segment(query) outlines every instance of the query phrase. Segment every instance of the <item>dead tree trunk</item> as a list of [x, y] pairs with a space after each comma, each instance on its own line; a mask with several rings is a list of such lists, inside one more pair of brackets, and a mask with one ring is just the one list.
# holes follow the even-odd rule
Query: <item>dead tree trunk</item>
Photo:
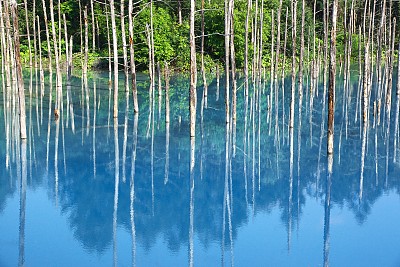
[[109, 16], [107, 8], [107, 5], [105, 5], [106, 26], [107, 28], [107, 36], [108, 54], [108, 60], [109, 78], [108, 83], [109, 89], [111, 89], [112, 77], [112, 72], [111, 55], [111, 46], [110, 37], [109, 20]]
[[289, 128], [293, 128], [294, 126], [294, 107], [296, 83], [295, 84], [296, 76], [296, 41], [297, 35], [296, 37], [297, 17], [297, 12], [296, 14], [297, 8], [297, 0], [294, 0], [292, 3], [292, 47], [293, 51], [292, 58], [292, 75], [291, 94], [290, 111], [290, 115]]
[[153, 97], [154, 85], [153, 87], [154, 82], [153, 67], [153, 63], [151, 39], [151, 32], [150, 27], [147, 23], [146, 25], [147, 41], [147, 42], [149, 54], [148, 53], [149, 67], [148, 65], [149, 71], [149, 80], [150, 78], [149, 95], [150, 102], [149, 107], [151, 111], [153, 101]]
[[169, 70], [167, 62], [165, 62], [164, 73], [165, 71], [165, 122], [166, 124], [170, 122], [170, 109], [169, 90], [170, 86], [169, 81], [170, 80], [169, 75]]
[[208, 88], [207, 84], [205, 68], [204, 63], [204, 42], [205, 44], [204, 35], [205, 28], [204, 15], [204, 0], [201, 0], [201, 33], [201, 70], [203, 81], [203, 93], [205, 98], [207, 98], [208, 92]]
[[[125, 79], [125, 84], [127, 84], [128, 80], [128, 68], [127, 49], [126, 39], [125, 22], [125, 13], [124, 15], [125, 4], [124, 0], [121, 0], [120, 5], [120, 10], [121, 28], [122, 36], [123, 56], [124, 67]], [[125, 90], [127, 90], [130, 88], [127, 86], [125, 86]]]
[[328, 123], [327, 144], [327, 148], [328, 154], [333, 154], [333, 150], [334, 128], [334, 104], [335, 98], [334, 100], [335, 89], [336, 67], [336, 32], [337, 18], [338, 0], [334, 0], [332, 10], [332, 26], [331, 31], [330, 54], [330, 70], [329, 81], [328, 104]]
[[236, 75], [236, 70], [235, 55], [234, 34], [234, 0], [230, 0], [230, 47], [231, 65], [232, 85], [232, 119], [235, 125], [237, 114], [236, 108], [237, 102], [237, 97], [236, 90], [237, 92]]
[[[42, 58], [42, 49], [40, 44], [39, 46], [39, 72], [41, 87], [41, 96], [43, 96], [44, 92], [44, 74]], [[38, 17], [37, 15], [37, 21], [38, 37], [38, 43], [41, 44], [40, 25], [39, 15]]]
[[47, 44], [48, 56], [49, 64], [50, 78], [52, 78], [52, 56], [50, 40], [50, 36], [48, 26], [48, 19], [47, 14], [46, 1], [44, 0], [42, 0], [43, 10], [46, 34]]
[[245, 96], [248, 96], [249, 82], [248, 84], [249, 74], [248, 65], [249, 67], [248, 58], [248, 48], [249, 44], [248, 43], [249, 25], [249, 21], [251, 14], [252, 4], [252, 0], [248, 0], [247, 5], [247, 12], [245, 26], [245, 47], [244, 62], [244, 66], [245, 86], [245, 91], [244, 89]]
[[[61, 4], [60, 0], [58, 0], [58, 45], [59, 57], [61, 61], [62, 52], [61, 47], [62, 31], [61, 13]], [[61, 71], [60, 74], [61, 76]]]
[[258, 51], [259, 53], [258, 44], [258, 25], [257, 21], [258, 15], [258, 0], [256, 0], [255, 5], [255, 14], [253, 22], [252, 33], [253, 53], [252, 72], [253, 83], [255, 83], [257, 78], [259, 74], [258, 67]]
[[299, 64], [299, 93], [300, 97], [302, 96], [303, 92], [303, 73], [304, 65], [303, 61], [304, 55], [304, 37], [305, 17], [305, 0], [302, 0], [302, 11], [301, 30], [301, 43], [300, 47]]
[[134, 57], [134, 49], [133, 34], [134, 36], [133, 27], [133, 19], [132, 15], [133, 11], [133, 0], [129, 0], [128, 9], [129, 30], [129, 37], [130, 57], [130, 65], [131, 71], [132, 87], [134, 112], [137, 113], [139, 112], [138, 101], [137, 91], [136, 76], [136, 69]]
[[197, 77], [196, 55], [195, 38], [194, 29], [195, 23], [195, 0], [191, 0], [190, 3], [191, 4], [190, 9], [190, 136], [193, 137], [195, 136], [196, 116], [197, 93], [196, 91]]
[[178, 0], [178, 21], [179, 25], [182, 25], [182, 13], [181, 0]]
[[17, 72], [18, 90], [19, 111], [20, 127], [20, 139], [27, 139], [26, 126], [26, 115], [25, 104], [24, 83], [22, 73], [22, 66], [20, 54], [19, 28], [18, 21], [18, 15], [17, 4], [15, 0], [12, 0], [10, 4], [11, 4], [11, 11], [13, 20], [14, 50], [15, 60]]
[[118, 117], [118, 50], [116, 26], [115, 13], [114, 0], [109, 0], [111, 16], [112, 31], [113, 39], [113, 47], [114, 67], [114, 96], [113, 113], [113, 117], [116, 118]]
[[270, 91], [271, 103], [269, 111], [271, 111], [270, 112], [272, 116], [272, 106], [273, 100], [272, 102], [273, 97], [273, 93], [274, 93], [273, 89], [274, 83], [273, 76], [274, 78], [274, 48], [275, 34], [274, 29], [275, 31], [274, 10], [271, 10], [271, 18], [272, 22], [271, 27], [271, 48], [270, 67]]
[[[92, 24], [92, 51], [95, 52], [96, 46], [96, 40], [95, 27], [96, 23], [95, 22], [94, 5], [93, 0], [90, 1], [91, 6], [91, 10]], [[123, 1], [121, 1], [121, 9], [123, 5]]]
[[260, 19], [259, 38], [259, 43], [258, 48], [259, 50], [258, 55], [259, 59], [258, 60], [259, 80], [260, 88], [261, 86], [261, 80], [263, 68], [262, 64], [263, 48], [263, 34], [264, 8], [264, 0], [261, 0], [260, 13]]
[[67, 28], [67, 23], [65, 14], [63, 14], [64, 28], [65, 41], [66, 59], [66, 64], [67, 66], [66, 71], [67, 77], [67, 81], [70, 82], [70, 74], [71, 76], [69, 65], [70, 67], [70, 60], [72, 61], [72, 59], [70, 59], [69, 47], [68, 37]]
[[328, 28], [329, 20], [329, 0], [325, 0], [323, 1], [324, 5], [323, 10], [324, 10], [323, 15], [324, 19], [324, 61], [323, 80], [323, 97], [325, 100], [326, 94], [327, 77], [328, 61], [328, 36], [329, 32]]
[[230, 17], [230, 0], [225, 0], [225, 77], [225, 103], [226, 119], [226, 123], [229, 123], [230, 119], [230, 99], [229, 95], [230, 87], [230, 81], [229, 83], [230, 77], [229, 73], [230, 59], [230, 46], [229, 48], [230, 42], [230, 21], [229, 23]]
[[279, 66], [280, 48], [280, 44], [281, 32], [280, 26], [281, 22], [281, 18], [282, 2], [284, 1], [280, 0], [277, 16], [277, 37], [276, 50], [275, 57], [276, 55], [275, 64], [275, 80], [277, 80], [278, 70]]
[[88, 19], [87, 12], [87, 8], [85, 5], [84, 14], [84, 26], [85, 30], [84, 45], [84, 57], [83, 66], [83, 70], [82, 72], [85, 85], [87, 85], [87, 79], [88, 61], [88, 48], [89, 44], [88, 43]]
[[56, 96], [57, 101], [56, 99], [55, 113], [58, 112], [61, 101], [60, 102], [62, 95], [62, 81], [60, 65], [58, 44], [57, 43], [57, 38], [55, 24], [54, 13], [54, 9], [53, 0], [50, 0], [50, 14], [51, 18], [52, 30], [54, 49], [55, 58], [56, 70], [56, 85], [57, 89]]
[[386, 95], [386, 106], [389, 111], [391, 105], [392, 91], [392, 80], [394, 60], [394, 52], [395, 38], [396, 22], [396, 18], [393, 18], [393, 31], [390, 36], [392, 39], [390, 50], [389, 62], [388, 84]]
[[28, 11], [27, 0], [24, 0], [25, 13], [26, 29], [27, 36], [28, 40], [29, 58], [29, 65], [31, 69], [33, 65], [32, 56], [31, 41], [30, 32], [29, 22]]
[[[83, 66], [83, 56], [82, 58], [83, 52], [83, 28], [82, 17], [82, 13], [81, 0], [78, 1], [79, 5], [79, 13], [80, 29], [80, 46], [81, 62], [81, 66]], [[106, 11], [106, 17], [108, 20], [108, 15]], [[110, 40], [110, 38], [106, 38], [109, 40]]]
[[152, 86], [151, 88], [153, 100], [154, 100], [155, 82], [155, 61], [154, 42], [154, 36], [153, 17], [153, 0], [150, 0], [150, 28], [151, 54], [151, 63], [152, 73], [153, 77], [151, 78], [153, 82], [151, 86]]
[[33, 11], [32, 17], [33, 29], [34, 47], [34, 66], [36, 70], [38, 66], [37, 57], [37, 37], [36, 20], [36, 0], [33, 0], [33, 8], [32, 13]]

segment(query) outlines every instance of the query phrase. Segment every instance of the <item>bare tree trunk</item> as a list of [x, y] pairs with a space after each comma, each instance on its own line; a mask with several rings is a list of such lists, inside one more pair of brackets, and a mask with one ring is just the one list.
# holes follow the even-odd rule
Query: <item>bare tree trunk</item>
[[55, 109], [55, 114], [58, 112], [61, 101], [60, 102], [62, 95], [62, 80], [60, 67], [59, 52], [57, 41], [56, 31], [55, 26], [54, 11], [53, 0], [50, 0], [50, 12], [52, 28], [53, 41], [54, 45], [55, 60], [56, 68], [56, 84], [57, 90], [56, 95], [57, 97]]
[[[37, 57], [37, 38], [36, 21], [36, 0], [33, 0], [33, 8], [32, 12], [33, 12], [32, 16], [33, 28], [34, 48], [34, 66], [36, 70], [38, 66]], [[39, 33], [40, 35], [40, 32]]]
[[[80, 29], [80, 45], [81, 63], [82, 68], [83, 66], [83, 44], [84, 46], [83, 37], [83, 28], [82, 17], [82, 13], [81, 0], [79, 0], [79, 11]], [[106, 11], [106, 17], [108, 20], [108, 15]], [[110, 39], [111, 38], [108, 38], [108, 42]], [[43, 1], [45, 0], [41, 0]]]
[[[366, 33], [364, 32], [364, 36], [365, 36], [364, 40], [366, 40], [364, 54], [364, 68], [363, 87], [363, 121], [364, 125], [367, 125], [368, 121], [369, 98], [369, 89], [370, 69], [370, 61], [369, 63], [370, 57], [370, 39], [371, 29], [369, 29], [368, 36], [366, 39]], [[370, 25], [371, 23], [371, 15], [370, 17]], [[364, 30], [365, 31], [365, 27], [364, 25]]]
[[88, 40], [88, 19], [87, 12], [87, 8], [85, 5], [84, 14], [84, 26], [85, 30], [84, 47], [84, 54], [83, 71], [83, 75], [84, 83], [87, 84], [87, 80], [88, 62], [88, 45], [89, 47]]
[[201, 40], [201, 70], [203, 81], [203, 93], [205, 98], [207, 98], [208, 93], [208, 89], [206, 77], [204, 62], [204, 41], [205, 43], [204, 36], [205, 27], [204, 16], [204, 0], [201, 0], [201, 33], [202, 31]]
[[281, 19], [282, 1], [283, 0], [280, 0], [277, 16], [277, 39], [276, 48], [276, 52], [275, 57], [276, 55], [275, 62], [275, 80], [277, 80], [278, 70], [279, 66], [280, 48], [281, 28], [280, 30]]
[[249, 68], [248, 57], [248, 43], [249, 25], [249, 21], [251, 14], [252, 4], [252, 0], [248, 0], [247, 3], [247, 12], [245, 26], [245, 43], [244, 66], [245, 86], [245, 92], [244, 90], [245, 96], [248, 96], [249, 83], [248, 81], [249, 77], [249, 73], [248, 66]]
[[130, 57], [130, 65], [131, 71], [132, 87], [133, 99], [134, 105], [133, 103], [134, 112], [137, 113], [139, 112], [138, 101], [137, 91], [136, 76], [136, 69], [134, 57], [134, 49], [133, 34], [134, 36], [133, 27], [133, 19], [132, 15], [133, 11], [133, 0], [129, 0], [128, 12], [129, 28], [129, 37]]
[[302, 96], [303, 94], [303, 73], [304, 65], [303, 61], [304, 57], [304, 37], [305, 17], [305, 0], [302, 0], [302, 11], [301, 30], [301, 43], [300, 47], [299, 64], [299, 95]]
[[157, 75], [158, 83], [157, 81], [158, 91], [158, 96], [161, 100], [162, 94], [162, 83], [161, 72], [161, 68], [159, 62], [157, 62]]
[[170, 103], [169, 96], [169, 90], [170, 86], [169, 81], [170, 81], [169, 74], [169, 70], [167, 62], [165, 62], [165, 66], [164, 70], [165, 74], [165, 122], [168, 123], [170, 122], [170, 106], [169, 101]]
[[292, 75], [291, 94], [290, 111], [290, 115], [289, 128], [293, 128], [294, 126], [294, 107], [296, 83], [295, 84], [296, 76], [296, 41], [297, 35], [296, 37], [297, 17], [297, 12], [296, 14], [297, 8], [297, 0], [293, 0], [295, 1], [292, 1], [292, 47], [293, 51], [292, 58]]
[[286, 117], [285, 110], [285, 75], [286, 55], [287, 40], [288, 22], [288, 18], [289, 10], [287, 6], [286, 11], [285, 28], [283, 52], [282, 74], [282, 83], [281, 85], [282, 91], [282, 133], [283, 137], [285, 137], [285, 115]]
[[324, 20], [324, 58], [323, 87], [323, 99], [325, 99], [326, 95], [327, 76], [328, 62], [328, 37], [329, 11], [329, 0], [325, 0], [323, 1], [324, 7], [323, 6], [324, 14], [323, 12]]
[[29, 57], [29, 65], [31, 69], [33, 65], [32, 56], [31, 41], [30, 32], [30, 28], [29, 24], [28, 11], [27, 0], [24, 0], [25, 14], [26, 28], [28, 41]]
[[114, 0], [109, 0], [111, 15], [112, 32], [113, 38], [113, 47], [114, 67], [114, 98], [113, 113], [113, 117], [116, 118], [118, 117], [118, 50], [117, 37], [116, 26], [115, 15]]
[[[270, 91], [271, 103], [269, 108], [269, 112], [271, 117], [271, 121], [272, 121], [272, 109], [273, 101], [274, 90], [273, 92], [274, 84], [274, 49], [275, 31], [274, 33], [275, 27], [274, 14], [274, 10], [271, 10], [271, 21], [272, 19], [271, 28], [271, 48], [270, 67]], [[273, 123], [270, 123], [270, 124], [271, 125]]]
[[153, 0], [150, 0], [150, 32], [151, 50], [151, 60], [152, 76], [153, 74], [152, 81], [153, 81], [151, 90], [152, 92], [153, 99], [154, 101], [155, 82], [155, 61], [154, 42], [154, 37], [153, 18]]
[[97, 33], [96, 35], [97, 47], [100, 47], [100, 33], [99, 22], [98, 18], [95, 19], [96, 23], [96, 27]]
[[27, 139], [26, 126], [26, 115], [25, 104], [24, 83], [22, 73], [22, 66], [20, 54], [19, 26], [18, 23], [18, 15], [17, 4], [15, 0], [10, 3], [11, 7], [11, 11], [13, 20], [13, 27], [15, 58], [16, 67], [17, 71], [18, 89], [19, 110], [20, 128], [20, 139]]
[[[8, 46], [8, 41], [10, 37], [10, 36], [9, 32], [10, 28], [5, 26], [4, 20], [6, 20], [6, 24], [9, 24], [8, 13], [4, 13], [4, 16], [3, 14], [3, 10], [2, 3], [0, 0], [0, 21], [1, 25], [0, 26], [1, 36], [2, 52], [1, 56], [2, 60], [2, 62], [4, 65], [4, 69], [6, 80], [6, 86], [3, 91], [3, 94], [5, 91], [7, 95], [7, 99], [4, 103], [10, 104], [9, 103], [8, 98], [10, 95], [11, 87], [10, 66], [11, 68], [10, 61], [10, 54], [8, 50], [12, 48]], [[5, 10], [8, 10], [7, 3], [5, 3]], [[6, 109], [3, 110], [6, 111]]]
[[330, 70], [329, 81], [328, 104], [328, 122], [327, 145], [327, 150], [328, 154], [333, 154], [333, 150], [334, 128], [334, 100], [335, 102], [334, 96], [335, 92], [336, 66], [336, 32], [337, 18], [338, 0], [334, 0], [332, 10], [332, 24], [331, 33], [330, 56]]
[[264, 8], [264, 0], [261, 0], [260, 13], [260, 19], [259, 38], [259, 43], [258, 47], [259, 51], [258, 56], [259, 57], [258, 62], [259, 78], [260, 88], [261, 86], [261, 79], [263, 68], [262, 64], [263, 48], [263, 34]]
[[392, 41], [391, 47], [390, 49], [389, 64], [388, 83], [387, 91], [386, 96], [386, 103], [387, 109], [390, 109], [391, 102], [392, 88], [392, 80], [394, 60], [394, 54], [395, 36], [396, 22], [396, 18], [393, 18], [393, 32], [391, 33]]
[[46, 33], [47, 42], [47, 46], [49, 63], [50, 78], [52, 78], [52, 56], [50, 40], [50, 36], [48, 26], [48, 20], [47, 13], [46, 4], [45, 0], [42, 0], [43, 7], [44, 21]]
[[[150, 84], [149, 89], [149, 96], [150, 102], [149, 107], [151, 111], [153, 100], [153, 94], [154, 88], [153, 84], [154, 84], [153, 65], [152, 51], [151, 38], [151, 32], [150, 27], [147, 23], [146, 25], [147, 40], [149, 55], [148, 53], [149, 61], [149, 67], [148, 65], [149, 71]], [[150, 113], [149, 116], [151, 115]]]
[[[125, 4], [124, 0], [121, 0], [120, 3], [120, 11], [121, 27], [122, 37], [123, 55], [124, 66], [125, 80], [125, 84], [127, 84], [128, 80], [128, 68], [127, 49], [126, 39], [125, 22], [125, 17], [124, 19], [125, 13], [124, 15]], [[127, 90], [130, 88], [127, 86], [125, 86], [125, 90]]]
[[[40, 75], [41, 91], [41, 97], [43, 96], [44, 92], [44, 74], [42, 58], [42, 52], [41, 45], [39, 45], [39, 71]], [[39, 15], [38, 17], [37, 15], [37, 21], [38, 37], [38, 43], [41, 44], [40, 25]], [[42, 116], [41, 117], [42, 119]]]
[[230, 80], [229, 74], [230, 58], [230, 24], [229, 19], [230, 21], [230, 0], [225, 0], [225, 77], [225, 103], [226, 119], [226, 123], [229, 123], [230, 119], [230, 99], [229, 94], [230, 88], [230, 84], [229, 80]]
[[66, 58], [67, 72], [66, 70], [67, 76], [67, 81], [69, 82], [71, 77], [69, 76], [71, 75], [70, 68], [70, 61], [72, 61], [72, 59], [70, 59], [69, 46], [68, 40], [67, 27], [67, 23], [65, 14], [63, 14], [64, 26], [65, 44], [66, 54]]
[[181, 0], [178, 0], [178, 21], [179, 25], [182, 25], [182, 13]]
[[196, 56], [195, 37], [194, 33], [195, 19], [195, 0], [190, 1], [191, 6], [190, 13], [190, 137], [195, 137], [196, 117], [197, 94], [196, 90], [197, 78]]
[[234, 125], [235, 125], [237, 117], [236, 104], [237, 106], [237, 97], [236, 90], [237, 92], [236, 73], [235, 53], [234, 36], [234, 0], [230, 0], [230, 30], [230, 47], [231, 65], [232, 85], [232, 118]]
[[[377, 56], [377, 62], [376, 62], [378, 73], [377, 72], [378, 78], [378, 101], [381, 101], [382, 92], [381, 87], [382, 74], [381, 67], [382, 48], [384, 40], [383, 33], [384, 35], [384, 29], [386, 26], [385, 22], [386, 22], [385, 16], [386, 8], [386, 0], [384, 0], [382, 4], [382, 11], [380, 24], [379, 26], [377, 40], [378, 42], [377, 47], [378, 45]], [[374, 7], [375, 9], [375, 5], [374, 3]]]
[[[90, 0], [91, 8], [92, 26], [92, 51], [95, 52], [96, 46], [96, 45], [95, 38], [96, 40], [95, 27], [96, 23], [95, 23], [94, 6], [93, 0]], [[122, 9], [124, 5], [123, 4], [123, 0], [121, 0], [121, 18], [123, 15]], [[121, 28], [122, 26], [122, 21], [121, 23]]]
[[316, 0], [314, 0], [314, 6], [313, 25], [313, 53], [311, 69], [311, 76], [310, 93], [311, 97], [312, 95], [310, 102], [310, 108], [311, 112], [310, 114], [310, 118], [312, 117], [313, 99], [317, 88], [314, 89], [315, 80], [316, 76], [317, 67], [316, 60], [316, 53], [317, 55], [316, 46], [316, 29], [315, 31], [316, 25]]
[[161, 115], [162, 99], [162, 85], [161, 70], [159, 61], [157, 61], [157, 76], [158, 80], [157, 84], [158, 88], [158, 104], [159, 109], [158, 110], [158, 114], [157, 129], [159, 129], [159, 127], [161, 119]]
[[90, 105], [89, 100], [90, 102], [89, 95], [90, 95], [88, 85], [88, 78], [87, 74], [88, 68], [88, 59], [89, 43], [88, 22], [88, 17], [87, 6], [85, 6], [84, 13], [85, 38], [84, 57], [83, 78], [85, 93], [86, 94], [85, 99], [86, 103], [87, 119], [87, 134], [88, 134], [90, 123]]
[[271, 77], [271, 79], [275, 84], [274, 88], [272, 90], [276, 91], [275, 92], [275, 124], [276, 122], [275, 129], [275, 141], [278, 141], [275, 145], [279, 146], [279, 93], [278, 72], [279, 67], [280, 53], [281, 25], [282, 0], [280, 0], [277, 16], [277, 35], [276, 40], [277, 38], [275, 58], [274, 77]]
[[[61, 61], [62, 52], [61, 48], [62, 30], [61, 13], [61, 5], [60, 0], [58, 0], [58, 40], [59, 40], [58, 45], [59, 57]], [[60, 71], [60, 77], [61, 75], [61, 69]]]
[[258, 66], [259, 68], [258, 59], [259, 58], [258, 55], [259, 51], [258, 46], [258, 25], [257, 21], [258, 15], [258, 0], [256, 0], [255, 5], [255, 16], [253, 22], [253, 30], [252, 34], [253, 36], [252, 40], [253, 46], [253, 60], [252, 69], [253, 83], [255, 83], [257, 78], [255, 77], [258, 77], [259, 73]]
[[216, 67], [216, 88], [217, 86], [216, 91], [216, 101], [220, 100], [219, 99], [220, 82], [220, 74], [219, 65], [217, 62]]
[[[396, 90], [396, 108], [395, 113], [396, 111], [395, 123], [394, 142], [393, 148], [394, 147], [393, 161], [396, 162], [397, 162], [397, 146], [399, 129], [399, 125], [400, 99], [400, 79], [397, 79]], [[400, 68], [398, 68], [397, 75], [397, 77], [400, 77]], [[398, 65], [400, 62], [400, 53], [398, 53]], [[399, 42], [398, 51], [400, 51], [400, 44]]]
[[110, 37], [109, 20], [109, 16], [107, 8], [107, 5], [105, 5], [105, 14], [106, 18], [107, 36], [108, 54], [108, 61], [109, 75], [108, 86], [109, 84], [109, 89], [111, 88], [112, 78], [112, 72], [111, 55], [111, 48]]

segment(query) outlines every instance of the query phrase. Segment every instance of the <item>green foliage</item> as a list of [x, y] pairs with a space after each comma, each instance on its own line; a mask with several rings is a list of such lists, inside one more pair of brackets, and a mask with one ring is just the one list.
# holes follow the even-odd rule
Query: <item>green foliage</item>
[[173, 61], [174, 65], [177, 70], [188, 70], [190, 67], [190, 51], [188, 35], [189, 29], [189, 24], [186, 22], [181, 25], [177, 25], [178, 34], [174, 37], [176, 42], [175, 49], [175, 57]]
[[[161, 62], [166, 61], [170, 62], [177, 59], [186, 60], [185, 54], [189, 55], [188, 39], [185, 32], [186, 28], [185, 25], [181, 26], [178, 26], [166, 9], [159, 7], [153, 7], [153, 14], [154, 44], [155, 61]], [[148, 57], [149, 51], [147, 43], [147, 34], [146, 25], [150, 26], [150, 9], [146, 8], [139, 14], [135, 20], [135, 32], [138, 33], [134, 38], [134, 42], [136, 46], [136, 61], [140, 69], [145, 69], [148, 64]]]
[[[164, 1], [153, 1], [153, 19], [155, 60], [160, 62], [167, 61], [171, 67], [179, 71], [185, 71], [189, 69], [190, 63], [189, 35], [189, 5], [188, 1], [182, 1], [182, 24], [178, 24], [178, 1], [166, 0]], [[94, 2], [95, 23], [92, 22], [90, 0], [63, 0], [60, 5], [61, 13], [66, 15], [68, 31], [68, 36], [74, 36], [74, 46], [73, 51], [77, 57], [76, 62], [80, 62], [81, 43], [79, 3], [83, 9], [88, 6], [89, 38], [89, 48], [92, 53], [91, 46], [93, 38], [92, 28], [98, 24], [98, 30], [96, 27], [96, 52], [90, 55], [89, 65], [98, 65], [95, 60], [95, 56], [108, 57], [107, 17], [110, 13], [109, 3]], [[206, 69], [212, 69], [217, 63], [223, 66], [225, 59], [224, 21], [225, 17], [224, 2], [219, 0], [206, 0], [204, 8], [205, 25], [204, 30]], [[138, 71], [144, 71], [148, 70], [149, 52], [147, 41], [146, 25], [150, 25], [150, 6], [148, 1], [143, 1], [135, 4], [133, 13], [134, 21], [134, 37], [135, 59]], [[274, 59], [271, 54], [272, 34], [272, 25], [274, 21], [274, 45], [276, 45], [277, 23], [277, 14], [280, 0], [264, 1], [263, 28], [263, 66], [268, 67]], [[244, 66], [245, 43], [245, 27], [247, 12], [247, 0], [236, 0], [234, 10], [234, 33], [236, 60], [236, 68], [241, 70]], [[316, 29], [316, 42], [320, 43], [324, 36], [323, 21], [323, 6], [321, 1], [316, 1], [315, 24], [313, 20], [314, 14], [314, 1], [306, 0], [304, 33], [306, 45], [312, 49], [313, 35], [313, 29]], [[283, 0], [281, 15], [281, 52], [290, 57], [293, 51], [292, 43], [291, 8], [292, 1]], [[24, 5], [19, 5], [19, 25], [21, 37], [21, 54], [25, 63], [29, 57], [28, 42], [26, 36], [27, 28], [25, 17]], [[344, 21], [343, 16], [344, 2], [340, 2], [337, 35], [337, 55], [343, 55], [345, 44]], [[40, 17], [41, 37], [42, 56], [47, 58], [48, 52], [55, 52], [47, 48], [42, 1], [36, 1], [36, 15]], [[260, 25], [260, 15], [255, 13], [255, 2], [254, 0], [249, 23], [249, 34], [248, 39], [249, 49], [248, 53], [250, 62], [253, 57], [254, 51], [252, 36], [252, 24]], [[196, 1], [195, 25], [196, 45], [197, 53], [200, 53], [201, 37], [201, 1]], [[120, 1], [115, 2], [119, 57], [122, 56], [121, 28], [120, 7]], [[298, 58], [300, 50], [300, 40], [302, 5], [302, 1], [297, 1], [297, 40], [296, 53]], [[28, 18], [33, 50], [33, 2], [28, 0]], [[358, 35], [353, 35], [352, 52], [352, 58], [358, 57]], [[54, 9], [56, 22], [55, 27], [58, 35], [58, 2], [54, 1]], [[125, 17], [126, 29], [128, 38], [128, 8], [126, 0]], [[286, 10], [288, 10], [288, 31], [285, 37], [285, 30]], [[48, 19], [50, 20], [49, 6], [50, 1], [46, 0]], [[363, 9], [362, 5], [356, 3], [356, 12]], [[362, 20], [357, 16], [356, 27], [362, 24]], [[393, 9], [393, 14], [399, 14], [397, 4]], [[283, 51], [283, 43], [286, 38], [287, 44], [286, 51]], [[65, 40], [61, 44], [63, 55], [65, 52]], [[61, 35], [64, 40], [64, 26], [62, 22]], [[112, 39], [111, 26], [111, 20], [109, 17], [110, 37]], [[258, 12], [261, 7], [261, 1], [258, 1]], [[51, 25], [49, 20], [48, 25], [51, 32]], [[272, 19], [272, 9], [275, 13]], [[51, 46], [53, 46], [53, 41], [51, 36]], [[348, 2], [348, 16], [350, 7]]]
[[[93, 68], [99, 64], [99, 53], [95, 52], [89, 52], [88, 55], [88, 69], [92, 69]], [[73, 54], [73, 63], [74, 67], [81, 67], [81, 65], [84, 59], [84, 54], [82, 54], [79, 52]]]

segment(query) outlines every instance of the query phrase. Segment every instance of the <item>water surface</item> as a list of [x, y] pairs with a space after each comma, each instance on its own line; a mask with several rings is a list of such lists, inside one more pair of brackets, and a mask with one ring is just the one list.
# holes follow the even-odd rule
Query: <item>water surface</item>
[[[289, 128], [290, 81], [286, 79], [283, 93], [282, 80], [273, 95], [268, 81], [260, 87], [251, 85], [248, 98], [244, 98], [242, 80], [238, 84], [238, 119], [235, 126], [225, 124], [224, 80], [218, 90], [215, 78], [210, 76], [207, 101], [202, 96], [202, 86], [198, 86], [197, 135], [194, 141], [189, 138], [188, 115], [188, 79], [180, 75], [172, 77], [170, 91], [171, 123], [165, 124], [165, 91], [160, 102], [156, 91], [153, 105], [149, 101], [147, 76], [139, 76], [140, 116], [135, 116], [132, 107], [132, 94], [126, 94], [122, 78], [120, 82], [118, 119], [113, 119], [107, 73], [92, 73], [86, 90], [79, 77], [74, 77], [70, 87], [63, 86], [63, 105], [60, 118], [56, 121], [53, 114], [55, 93], [47, 75], [42, 97], [39, 81], [30, 80], [28, 71], [25, 76], [28, 130], [27, 142], [20, 142], [12, 109], [5, 111], [6, 97], [1, 100], [0, 129], [0, 266], [183, 266], [187, 265], [210, 266], [323, 266], [400, 266], [400, 235], [396, 223], [400, 218], [398, 136], [396, 121], [396, 94], [393, 93], [390, 117], [383, 103], [379, 119], [374, 117], [371, 98], [369, 126], [364, 132], [357, 96], [359, 77], [352, 77], [348, 91], [343, 90], [343, 77], [339, 75], [336, 95], [335, 132], [335, 150], [331, 174], [326, 153], [326, 110], [323, 99], [323, 84], [319, 81], [318, 92], [311, 93], [307, 78], [302, 99], [296, 97], [294, 129]], [[343, 102], [344, 91], [347, 101]]]

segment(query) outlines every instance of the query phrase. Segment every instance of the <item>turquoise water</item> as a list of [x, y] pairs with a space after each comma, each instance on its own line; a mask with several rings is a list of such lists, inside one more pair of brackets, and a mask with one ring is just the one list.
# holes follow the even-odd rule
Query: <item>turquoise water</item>
[[55, 95], [54, 89], [50, 107], [48, 76], [42, 98], [39, 82], [26, 80], [28, 138], [26, 143], [20, 141], [13, 127], [16, 123], [10, 112], [4, 111], [5, 101], [1, 98], [0, 129], [0, 266], [186, 266], [323, 266], [400, 266], [400, 233], [396, 227], [400, 217], [400, 174], [395, 87], [393, 91], [390, 118], [382, 105], [379, 122], [373, 115], [372, 105], [376, 95], [371, 94], [370, 125], [364, 133], [357, 104], [358, 77], [351, 77], [348, 102], [343, 103], [343, 76], [338, 77], [336, 96], [335, 133], [335, 150], [331, 175], [326, 154], [326, 115], [321, 81], [311, 104], [310, 84], [305, 84], [301, 107], [296, 96], [295, 123], [291, 140], [289, 127], [290, 80], [286, 80], [284, 93], [279, 79], [279, 103], [267, 104], [271, 92], [269, 83], [262, 84], [262, 88], [250, 86], [248, 99], [244, 98], [242, 80], [238, 82], [238, 119], [235, 127], [226, 127], [223, 79], [218, 90], [215, 78], [209, 77], [207, 107], [202, 96], [202, 86], [198, 86], [197, 134], [193, 143], [189, 138], [188, 115], [188, 79], [182, 76], [171, 77], [171, 124], [164, 123], [165, 96], [163, 91], [161, 105], [156, 90], [154, 105], [149, 105], [147, 76], [139, 75], [139, 116], [134, 115], [131, 94], [126, 95], [121, 79], [118, 121], [112, 118], [112, 105], [109, 101], [108, 73], [93, 73], [89, 79], [87, 96], [79, 77], [74, 77], [69, 88], [63, 86], [63, 107], [59, 120], [54, 120], [53, 112]]

